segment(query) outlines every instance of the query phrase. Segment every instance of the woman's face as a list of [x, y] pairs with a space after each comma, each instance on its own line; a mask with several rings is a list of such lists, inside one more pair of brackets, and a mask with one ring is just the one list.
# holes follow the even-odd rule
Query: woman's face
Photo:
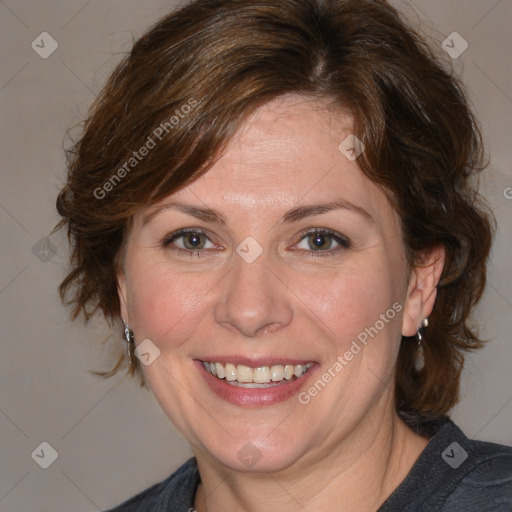
[[[321, 458], [345, 442], [361, 425], [378, 428], [382, 418], [393, 410], [394, 366], [411, 296], [411, 289], [398, 218], [382, 191], [338, 147], [351, 132], [351, 117], [328, 109], [322, 102], [291, 96], [274, 101], [257, 111], [232, 140], [223, 157], [202, 178], [136, 217], [128, 240], [120, 286], [123, 318], [135, 332], [136, 345], [146, 340], [140, 350], [146, 379], [164, 411], [193, 445], [196, 454], [209, 454], [222, 463], [236, 470], [275, 471]], [[203, 363], [215, 363], [216, 377]]]

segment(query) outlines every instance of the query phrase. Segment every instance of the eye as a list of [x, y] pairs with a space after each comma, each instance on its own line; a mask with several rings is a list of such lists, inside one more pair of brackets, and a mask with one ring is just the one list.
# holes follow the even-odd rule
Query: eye
[[311, 252], [328, 252], [350, 247], [350, 243], [346, 238], [339, 234], [328, 230], [315, 230], [304, 233], [295, 248]]
[[206, 234], [201, 231], [195, 230], [183, 230], [176, 233], [174, 233], [165, 238], [163, 244], [165, 247], [174, 248], [190, 252], [199, 251], [210, 249], [218, 249], [218, 246], [211, 241]]

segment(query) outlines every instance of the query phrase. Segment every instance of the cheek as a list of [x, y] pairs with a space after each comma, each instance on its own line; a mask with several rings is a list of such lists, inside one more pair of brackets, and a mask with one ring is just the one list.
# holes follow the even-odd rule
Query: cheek
[[370, 265], [348, 265], [338, 272], [314, 278], [301, 279], [300, 290], [297, 294], [306, 307], [305, 311], [321, 320], [320, 325], [330, 338], [334, 337], [339, 350], [342, 350], [367, 329], [376, 324], [382, 331], [381, 320], [381, 315], [385, 315], [387, 320], [395, 320], [385, 323], [385, 327], [391, 327], [398, 332], [398, 325], [396, 312], [392, 307], [394, 303], [399, 303], [401, 299], [400, 287], [395, 285], [397, 277], [385, 261], [378, 261], [374, 258]]
[[169, 343], [178, 344], [182, 342], [204, 314], [207, 303], [208, 292], [215, 284], [213, 276], [200, 274], [191, 275], [184, 272], [173, 271], [167, 263], [142, 261], [134, 261], [129, 290], [130, 314], [132, 325], [138, 339], [149, 338], [157, 344]]

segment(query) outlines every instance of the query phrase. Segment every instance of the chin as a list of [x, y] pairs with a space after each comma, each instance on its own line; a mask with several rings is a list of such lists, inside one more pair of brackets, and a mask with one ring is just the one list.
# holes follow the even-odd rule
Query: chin
[[302, 457], [306, 451], [305, 441], [295, 440], [284, 432], [277, 436], [268, 437], [269, 427], [264, 433], [260, 432], [249, 435], [240, 435], [228, 436], [220, 442], [214, 442], [210, 439], [205, 441], [201, 444], [208, 451], [210, 456], [231, 470], [246, 473], [271, 473], [283, 471], [297, 463]]

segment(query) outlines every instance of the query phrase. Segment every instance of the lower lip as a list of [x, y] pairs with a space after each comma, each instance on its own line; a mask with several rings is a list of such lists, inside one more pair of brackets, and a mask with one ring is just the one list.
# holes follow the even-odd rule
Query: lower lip
[[291, 381], [282, 381], [281, 384], [267, 388], [246, 388], [234, 386], [230, 384], [224, 379], [219, 379], [207, 371], [204, 367], [201, 361], [195, 361], [196, 365], [210, 388], [218, 397], [231, 403], [236, 405], [251, 406], [262, 406], [271, 405], [285, 401], [295, 396], [306, 383], [318, 365], [314, 365], [301, 377]]

